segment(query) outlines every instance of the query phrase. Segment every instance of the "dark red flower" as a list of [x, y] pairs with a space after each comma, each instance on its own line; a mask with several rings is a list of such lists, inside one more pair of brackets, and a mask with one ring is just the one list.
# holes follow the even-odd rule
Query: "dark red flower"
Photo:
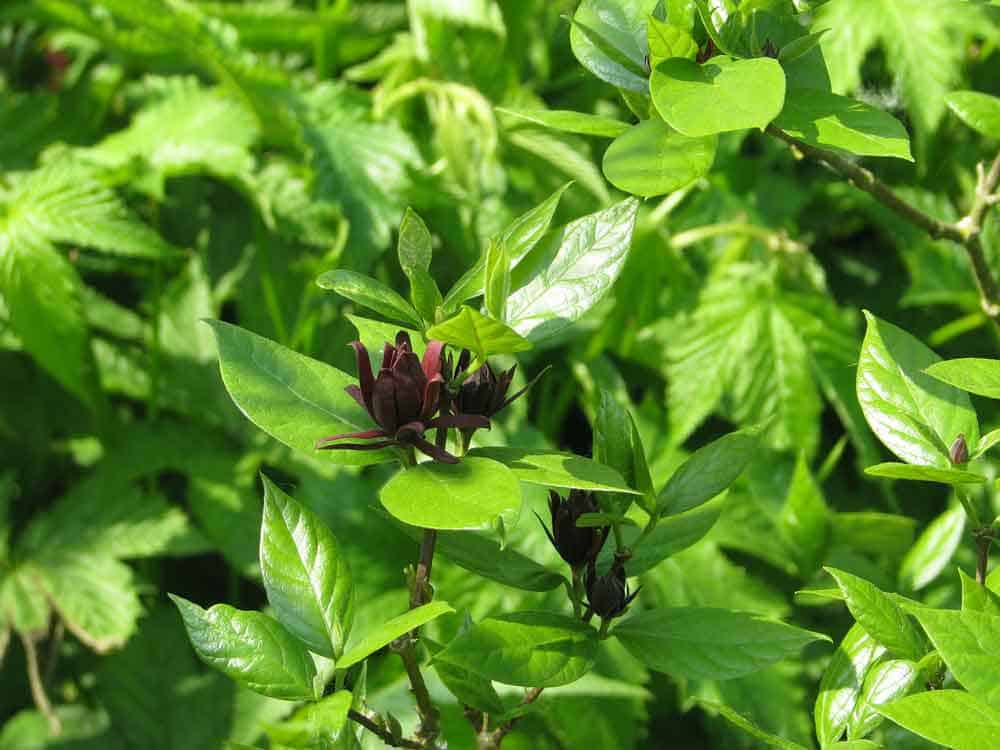
[[[462, 382], [454, 396], [453, 407], [456, 414], [469, 415], [477, 415], [491, 418], [531, 388], [547, 369], [542, 371], [523, 388], [511, 396], [507, 396], [516, 371], [516, 365], [496, 375], [488, 363], [484, 364]], [[464, 349], [458, 360], [455, 372], [457, 377], [469, 367], [471, 353]]]
[[597, 513], [600, 509], [592, 493], [573, 488], [565, 500], [554, 490], [549, 490], [549, 502], [552, 532], [542, 524], [547, 536], [562, 558], [574, 569], [596, 560], [608, 534], [609, 527], [577, 527], [577, 521], [584, 513]]
[[624, 567], [617, 558], [610, 571], [602, 576], [597, 575], [595, 563], [591, 562], [589, 566], [586, 578], [586, 585], [588, 605], [593, 612], [603, 619], [609, 619], [623, 614], [631, 602], [639, 592], [639, 589], [629, 594]]
[[[381, 367], [376, 378], [373, 374], [368, 353], [360, 341], [351, 342], [356, 354], [360, 385], [347, 386], [346, 390], [368, 413], [377, 425], [378, 429], [329, 436], [318, 441], [317, 448], [357, 450], [378, 449], [400, 445], [413, 446], [436, 460], [447, 463], [457, 463], [459, 459], [424, 438], [427, 429], [456, 427], [471, 429], [490, 426], [487, 417], [471, 415], [436, 415], [439, 409], [441, 390], [444, 380], [441, 371], [443, 342], [429, 341], [422, 361], [414, 354], [408, 333], [401, 331], [397, 334], [395, 346], [386, 343]], [[375, 441], [363, 443], [339, 443], [335, 441], [349, 438]]]

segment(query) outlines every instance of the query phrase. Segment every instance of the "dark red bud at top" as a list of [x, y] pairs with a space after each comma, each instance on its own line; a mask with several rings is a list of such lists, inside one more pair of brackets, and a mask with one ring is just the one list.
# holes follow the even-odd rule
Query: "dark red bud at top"
[[775, 44], [769, 39], [767, 39], [762, 49], [762, 55], [770, 58], [777, 59], [779, 55], [779, 50]]
[[567, 499], [563, 499], [557, 492], [550, 490], [549, 501], [552, 531], [549, 535], [550, 540], [563, 559], [572, 567], [576, 568], [591, 563], [595, 560], [603, 545], [609, 531], [608, 527], [579, 527], [575, 524], [582, 514], [599, 512], [599, 507], [592, 493], [576, 489], [572, 489]]
[[621, 615], [638, 592], [629, 595], [624, 568], [617, 560], [608, 573], [602, 576], [597, 575], [595, 565], [591, 563], [587, 573], [586, 584], [588, 603], [594, 613], [603, 619], [608, 619]]
[[951, 463], [954, 465], [964, 464], [968, 462], [969, 458], [968, 448], [964, 434], [959, 434], [950, 447], [949, 456]]

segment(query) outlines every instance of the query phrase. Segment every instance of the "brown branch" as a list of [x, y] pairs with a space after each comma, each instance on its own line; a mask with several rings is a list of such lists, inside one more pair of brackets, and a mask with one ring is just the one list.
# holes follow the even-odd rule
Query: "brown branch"
[[988, 173], [979, 167], [975, 200], [969, 214], [957, 223], [944, 222], [929, 215], [904, 199], [876, 177], [872, 172], [833, 152], [807, 144], [789, 135], [772, 124], [765, 129], [768, 134], [786, 143], [794, 150], [824, 164], [873, 198], [935, 239], [947, 239], [963, 247], [969, 256], [983, 311], [1000, 326], [1000, 286], [986, 261], [980, 238], [982, 219], [990, 205], [998, 202], [995, 191], [1000, 181], [1000, 153], [995, 159]]
[[62, 730], [61, 723], [50, 702], [46, 693], [39, 667], [38, 656], [34, 640], [29, 636], [22, 633], [21, 638], [25, 653], [28, 680], [33, 700], [40, 713], [44, 715], [47, 720], [51, 736], [58, 736]]
[[[410, 604], [411, 609], [417, 608], [430, 599], [425, 596], [431, 575], [436, 539], [436, 531], [431, 529], [425, 529], [423, 534], [419, 558], [415, 573], [411, 591]], [[416, 637], [417, 634], [415, 630], [412, 636]]]
[[417, 750], [424, 748], [423, 744], [415, 740], [403, 737], [397, 738], [393, 736], [391, 732], [383, 727], [367, 716], [351, 708], [348, 713], [348, 718], [355, 722], [380, 738], [387, 746], [396, 747], [411, 748]]
[[[521, 717], [520, 715], [512, 718], [502, 724], [489, 735], [490, 744], [485, 747], [499, 749], [504, 738], [514, 727]], [[535, 687], [527, 691], [520, 705], [523, 707], [529, 706], [535, 702], [541, 695], [544, 688], [540, 687]]]
[[417, 705], [417, 710], [420, 720], [420, 725], [417, 731], [417, 736], [421, 742], [421, 747], [430, 746], [439, 734], [439, 713], [432, 701], [421, 671], [417, 658], [415, 642], [411, 633], [403, 636], [392, 644], [392, 649], [399, 653], [411, 685], [411, 691], [414, 695]]

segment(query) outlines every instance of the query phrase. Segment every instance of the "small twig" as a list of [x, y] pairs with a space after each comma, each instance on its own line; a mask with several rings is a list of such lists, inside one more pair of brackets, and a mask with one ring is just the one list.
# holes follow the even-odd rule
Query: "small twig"
[[60, 650], [65, 636], [65, 625], [61, 619], [56, 618], [49, 644], [48, 654], [44, 671], [43, 682], [44, 686], [50, 686], [52, 682], [58, 663], [60, 654]]
[[[410, 604], [411, 609], [418, 607], [425, 603], [425, 591], [429, 583], [432, 570], [433, 558], [436, 541], [436, 531], [431, 529], [425, 529], [422, 539], [420, 553], [411, 591]], [[412, 636], [416, 637], [416, 631]]]
[[846, 179], [856, 187], [868, 193], [879, 202], [935, 239], [947, 239], [963, 247], [969, 256], [983, 311], [995, 324], [1000, 325], [1000, 286], [987, 263], [980, 239], [982, 218], [990, 205], [997, 202], [995, 192], [1000, 181], [1000, 153], [988, 173], [980, 167], [974, 203], [968, 215], [958, 222], [950, 223], [934, 218], [907, 201], [878, 179], [872, 172], [833, 152], [807, 144], [789, 135], [772, 124], [765, 129], [768, 134], [786, 143], [795, 151], [821, 162]]
[[392, 644], [392, 649], [399, 653], [410, 682], [411, 688], [417, 704], [417, 709], [420, 720], [420, 726], [417, 731], [417, 735], [421, 742], [422, 747], [428, 747], [439, 734], [439, 713], [433, 703], [425, 682], [417, 659], [415, 643], [411, 634], [407, 634]]
[[989, 552], [993, 537], [992, 529], [988, 529], [975, 534], [977, 554], [976, 577], [977, 584], [985, 585], [988, 571], [989, 561]]
[[[514, 727], [521, 717], [521, 715], [514, 717], [503, 723], [485, 737], [485, 742], [481, 741], [479, 747], [483, 750], [487, 748], [499, 749], [504, 738]], [[539, 687], [528, 689], [520, 705], [524, 707], [531, 705], [539, 698], [545, 688]]]
[[35, 641], [29, 636], [22, 633], [21, 638], [26, 657], [27, 674], [30, 688], [35, 705], [48, 721], [51, 736], [58, 736], [62, 730], [61, 722], [55, 712], [47, 696], [40, 671]]
[[348, 718], [366, 729], [380, 738], [387, 746], [409, 748], [419, 750], [424, 747], [421, 743], [415, 740], [407, 738], [396, 738], [386, 729], [378, 724], [367, 716], [351, 708], [348, 713]]

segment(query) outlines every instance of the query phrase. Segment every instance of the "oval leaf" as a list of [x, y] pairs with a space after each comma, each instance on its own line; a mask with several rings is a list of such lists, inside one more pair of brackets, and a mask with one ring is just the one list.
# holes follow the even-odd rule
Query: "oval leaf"
[[709, 172], [715, 157], [717, 138], [713, 136], [693, 138], [682, 135], [657, 118], [652, 118], [632, 126], [628, 131], [616, 138], [605, 152], [602, 168], [607, 179], [618, 188], [626, 192], [646, 197], [665, 194], [683, 187]]
[[375, 311], [390, 319], [418, 328], [421, 326], [419, 314], [405, 299], [389, 287], [370, 277], [348, 270], [334, 270], [322, 274], [317, 280], [317, 284], [322, 288], [333, 291], [350, 300]]
[[785, 76], [780, 64], [769, 57], [735, 60], [720, 55], [701, 65], [688, 59], [674, 58], [663, 61], [654, 69], [650, 81], [650, 91], [657, 110], [667, 123], [682, 134], [693, 137], [706, 136], [728, 131], [756, 128], [762, 129], [780, 114], [785, 101]]
[[410, 469], [402, 470], [386, 483], [380, 494], [381, 503], [393, 516], [404, 523], [423, 528], [453, 530], [488, 528], [501, 516], [509, 526], [518, 517], [522, 500], [520, 483], [513, 473], [502, 464], [482, 457], [468, 457], [458, 464], [424, 463]]
[[879, 712], [900, 726], [930, 741], [955, 750], [983, 750], [994, 747], [1000, 732], [1000, 712], [967, 692], [949, 689], [920, 693], [897, 700], [880, 707]]
[[615, 86], [637, 92], [645, 92], [647, 88], [646, 73], [643, 66], [648, 47], [646, 36], [646, 20], [658, 4], [659, 0], [584, 0], [573, 15], [570, 39], [572, 50], [578, 61], [595, 76]]
[[350, 648], [336, 663], [337, 669], [345, 669], [361, 661], [403, 635], [446, 613], [451, 613], [455, 611], [450, 605], [442, 601], [434, 601], [413, 609], [384, 623], [368, 633], [356, 643], [351, 644]]
[[442, 341], [460, 348], [467, 348], [481, 358], [497, 354], [508, 354], [532, 348], [532, 343], [498, 320], [487, 317], [470, 307], [464, 305], [457, 315], [426, 330], [426, 338]]
[[614, 628], [613, 633], [633, 655], [651, 669], [679, 677], [726, 680], [754, 672], [785, 657], [798, 654], [804, 645], [817, 640], [830, 640], [825, 636], [747, 613], [723, 609], [696, 607], [680, 607], [651, 610], [638, 613]]
[[453, 640], [435, 657], [435, 661], [445, 661], [500, 683], [530, 687], [552, 687], [571, 683], [586, 674], [594, 664], [598, 643], [596, 630], [576, 619], [551, 613], [526, 611], [485, 619]]
[[859, 360], [856, 385], [858, 399], [870, 428], [891, 451], [906, 463], [951, 469], [948, 448], [959, 434], [964, 434], [969, 446], [978, 444], [979, 428], [977, 418], [967, 394], [925, 374], [924, 370], [941, 359], [936, 354], [907, 332], [876, 317], [866, 311], [867, 329]]
[[280, 490], [266, 476], [262, 476], [265, 492], [260, 544], [260, 563], [263, 582], [269, 601], [278, 619], [313, 652], [335, 659], [343, 650], [354, 617], [354, 589], [349, 568], [331, 531], [315, 514]]
[[305, 647], [278, 622], [262, 613], [254, 611], [242, 611], [225, 604], [218, 604], [206, 610], [191, 602], [175, 595], [170, 595], [182, 615], [191, 642], [198, 656], [207, 664], [254, 691], [275, 698], [287, 700], [309, 700], [315, 698], [313, 683], [316, 673], [313, 661]]
[[876, 708], [908, 693], [920, 675], [918, 665], [913, 662], [905, 660], [890, 660], [878, 664], [871, 669], [867, 676], [847, 728], [848, 738], [852, 740], [860, 739], [868, 735], [882, 723], [883, 717], [877, 713]]
[[1000, 399], [1000, 360], [981, 358], [960, 358], [938, 362], [926, 368], [925, 372], [935, 378], [965, 391], [990, 398]]
[[[850, 720], [861, 693], [865, 677], [872, 666], [881, 658], [886, 649], [866, 632], [860, 624], [854, 623], [834, 653], [822, 676], [814, 708], [814, 718], [817, 737], [824, 748], [841, 737]], [[840, 595], [839, 589], [835, 592]]]
[[677, 514], [692, 509], [716, 496], [732, 484], [739, 476], [752, 458], [758, 443], [758, 434], [749, 430], [730, 433], [695, 451], [672, 475], [658, 497], [658, 507], [663, 514]]
[[956, 469], [942, 468], [927, 466], [917, 466], [895, 462], [888, 462], [875, 465], [864, 469], [867, 475], [887, 478], [933, 482], [951, 485], [972, 484], [986, 482], [986, 477], [975, 473]]
[[993, 138], [1000, 138], [1000, 98], [984, 93], [973, 91], [956, 91], [946, 95], [945, 99], [948, 106], [966, 125], [983, 135]]
[[527, 483], [556, 488], [571, 488], [598, 491], [610, 491], [639, 494], [636, 490], [630, 488], [620, 474], [610, 467], [596, 461], [573, 454], [546, 450], [528, 450], [512, 447], [482, 447], [469, 452], [469, 456], [482, 456], [505, 464], [519, 480]]
[[570, 110], [514, 110], [497, 107], [498, 112], [555, 130], [574, 133], [615, 138], [630, 129], [629, 123], [602, 116], [583, 113]]
[[[374, 425], [368, 415], [345, 391], [345, 386], [356, 384], [357, 379], [336, 368], [302, 355], [239, 327], [218, 321], [206, 321], [216, 334], [223, 382], [236, 405], [258, 427], [290, 447], [315, 456], [315, 442], [326, 435], [371, 429]], [[327, 451], [325, 456], [336, 464], [366, 465], [395, 459], [395, 454], [390, 450], [373, 451]]]

